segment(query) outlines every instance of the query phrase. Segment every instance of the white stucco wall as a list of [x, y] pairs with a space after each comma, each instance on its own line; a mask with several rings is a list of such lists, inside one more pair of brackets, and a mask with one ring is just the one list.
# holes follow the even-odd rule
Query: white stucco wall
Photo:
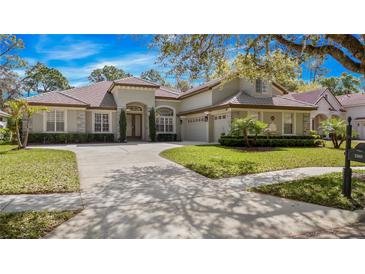
[[197, 94], [193, 96], [185, 98], [181, 100], [180, 109], [180, 111], [186, 111], [203, 107], [210, 106], [211, 106], [213, 102], [212, 97], [212, 90], [210, 90], [205, 92]]
[[357, 120], [357, 118], [361, 118], [365, 117], [365, 105], [363, 106], [355, 106], [345, 107], [346, 111], [346, 114], [345, 112], [346, 119], [349, 117], [353, 118], [352, 119], [352, 121], [353, 129], [358, 132], [360, 140], [361, 139], [365, 139], [365, 120]]

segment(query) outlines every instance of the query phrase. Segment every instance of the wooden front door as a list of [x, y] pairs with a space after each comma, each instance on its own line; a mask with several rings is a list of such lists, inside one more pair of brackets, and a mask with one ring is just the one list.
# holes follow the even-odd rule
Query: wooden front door
[[132, 139], [141, 139], [142, 137], [142, 114], [127, 114], [127, 138]]

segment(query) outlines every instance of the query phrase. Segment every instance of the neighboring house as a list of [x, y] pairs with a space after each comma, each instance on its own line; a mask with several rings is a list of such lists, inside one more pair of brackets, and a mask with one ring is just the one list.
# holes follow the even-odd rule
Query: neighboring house
[[365, 139], [365, 94], [363, 93], [357, 93], [355, 94], [351, 94], [339, 96], [337, 96], [338, 100], [339, 100], [346, 110], [346, 117], [351, 117], [352, 121], [353, 129], [356, 130], [359, 135], [360, 140], [361, 139]]
[[[184, 92], [169, 88], [134, 77], [130, 77], [114, 81], [106, 81], [74, 89], [44, 93], [27, 99], [31, 105], [47, 106], [48, 110], [33, 115], [30, 125], [30, 133], [52, 133], [56, 132], [71, 133], [112, 133], [117, 141], [119, 137], [119, 117], [122, 109], [126, 110], [127, 120], [127, 139], [149, 140], [149, 110], [154, 107], [156, 111], [156, 124], [157, 134], [176, 134], [178, 140], [217, 142], [222, 133], [228, 133], [231, 122], [234, 118], [243, 117], [249, 114], [269, 124], [272, 131], [279, 135], [300, 135], [307, 134], [311, 128], [311, 120], [316, 112], [322, 105], [322, 101], [308, 102], [296, 99], [294, 95], [288, 95], [286, 90], [278, 84], [260, 80], [252, 81], [237, 78], [229, 81], [213, 80]], [[336, 99], [326, 98], [332, 107], [337, 110]]]
[[0, 110], [0, 128], [6, 128], [7, 126], [7, 120], [10, 116], [9, 114]]
[[346, 111], [339, 100], [326, 88], [322, 88], [311, 91], [300, 93], [291, 92], [284, 97], [291, 98], [314, 105], [318, 108], [311, 112], [310, 116], [311, 124], [311, 129], [318, 131], [321, 135], [323, 133], [321, 129], [320, 123], [327, 119], [336, 117], [340, 118], [345, 119], [346, 115]]

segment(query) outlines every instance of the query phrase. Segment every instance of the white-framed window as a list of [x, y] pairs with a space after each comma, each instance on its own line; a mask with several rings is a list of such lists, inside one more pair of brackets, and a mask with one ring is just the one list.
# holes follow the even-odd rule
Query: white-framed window
[[109, 113], [94, 113], [94, 132], [110, 132], [110, 120]]
[[268, 90], [268, 82], [264, 80], [258, 79], [257, 78], [255, 85], [256, 89], [256, 93], [266, 93]]
[[166, 107], [161, 107], [156, 110], [156, 131], [160, 133], [173, 133], [175, 132], [174, 127], [174, 110]]
[[294, 114], [292, 113], [284, 113], [284, 134], [294, 134]]
[[65, 111], [61, 110], [53, 110], [46, 112], [46, 131], [49, 132], [64, 132], [65, 130]]

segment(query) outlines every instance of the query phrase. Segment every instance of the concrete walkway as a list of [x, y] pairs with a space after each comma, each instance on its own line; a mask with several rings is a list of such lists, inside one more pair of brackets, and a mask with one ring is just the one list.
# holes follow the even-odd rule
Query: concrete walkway
[[[357, 213], [319, 206], [245, 191], [248, 186], [280, 182], [341, 170], [340, 168], [303, 168], [294, 170], [271, 172], [218, 180], [211, 180], [183, 167], [158, 156], [159, 152], [169, 148], [181, 146], [177, 143], [130, 143], [126, 144], [115, 144], [52, 146], [54, 148], [76, 151], [81, 183], [81, 201], [75, 194], [62, 194], [59, 199], [67, 199], [68, 195], [75, 198], [69, 203], [76, 208], [82, 204], [86, 207], [82, 212], [50, 233], [47, 238], [285, 238], [321, 230], [327, 230], [357, 222], [361, 216]], [[19, 208], [16, 198], [3, 209]]]

